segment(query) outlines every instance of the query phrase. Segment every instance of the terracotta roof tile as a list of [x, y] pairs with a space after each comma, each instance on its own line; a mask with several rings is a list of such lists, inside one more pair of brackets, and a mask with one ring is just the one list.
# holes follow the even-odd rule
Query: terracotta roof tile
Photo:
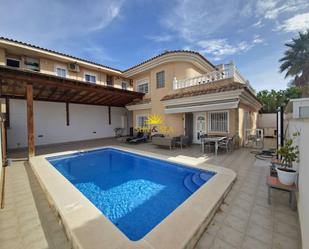
[[177, 90], [177, 92], [175, 93], [164, 96], [161, 100], [163, 101], [166, 100], [175, 99], [185, 97], [197, 96], [199, 95], [215, 93], [230, 91], [247, 88], [248, 87], [244, 84], [236, 82], [226, 82], [224, 79], [223, 81], [219, 81], [211, 83], [203, 84], [186, 88]]
[[59, 52], [45, 48], [40, 47], [35, 45], [23, 42], [8, 38], [4, 37], [0, 37], [0, 40], [3, 40], [11, 42], [18, 43], [18, 44], [30, 47], [42, 50], [48, 52], [63, 56], [82, 61], [88, 63], [98, 66], [104, 67], [108, 69], [114, 70], [119, 72], [123, 72], [121, 70], [117, 69], [101, 64], [88, 60], [79, 58], [74, 56]]
[[195, 51], [185, 50], [173, 50], [169, 51], [166, 51], [158, 55], [144, 61], [129, 68], [123, 71], [124, 72], [126, 72], [130, 70], [146, 63], [158, 58], [167, 54], [178, 53], [185, 53], [198, 55], [200, 57], [209, 64], [215, 69], [216, 69], [216, 67], [202, 55], [199, 53]]

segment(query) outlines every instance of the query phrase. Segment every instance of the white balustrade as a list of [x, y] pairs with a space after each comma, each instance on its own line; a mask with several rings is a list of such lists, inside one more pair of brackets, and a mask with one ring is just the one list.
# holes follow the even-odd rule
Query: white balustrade
[[224, 79], [232, 78], [236, 81], [245, 84], [247, 84], [250, 89], [254, 91], [250, 84], [249, 83], [240, 73], [232, 61], [231, 63], [222, 65], [221, 64], [218, 70], [209, 72], [209, 73], [189, 78], [178, 80], [177, 81], [176, 76], [173, 81], [173, 88], [174, 90], [178, 89], [185, 88], [197, 85], [210, 83], [213, 82]]

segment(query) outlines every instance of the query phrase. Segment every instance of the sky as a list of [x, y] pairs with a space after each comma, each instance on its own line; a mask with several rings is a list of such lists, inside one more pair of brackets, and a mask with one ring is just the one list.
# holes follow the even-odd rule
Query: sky
[[309, 28], [309, 0], [227, 0], [223, 1], [207, 0], [91, 0], [40, 0], [0, 0], [0, 36], [11, 38], [93, 61], [122, 70], [126, 69], [164, 51], [181, 49], [198, 51], [215, 65], [234, 61], [241, 73], [253, 86], [257, 91], [265, 89], [285, 89], [290, 79], [284, 79], [284, 74], [279, 73], [279, 60], [286, 49], [284, 44], [288, 42], [300, 32]]

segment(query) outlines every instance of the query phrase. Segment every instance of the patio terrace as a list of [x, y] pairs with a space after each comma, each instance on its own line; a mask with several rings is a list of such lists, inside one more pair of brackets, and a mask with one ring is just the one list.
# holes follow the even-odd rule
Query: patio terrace
[[[227, 249], [269, 249], [296, 249], [301, 248], [300, 241], [300, 235], [297, 212], [291, 210], [288, 205], [288, 193], [273, 191], [272, 206], [267, 205], [267, 194], [266, 179], [269, 169], [264, 162], [256, 161], [254, 155], [250, 153], [251, 149], [242, 148], [230, 153], [222, 153], [217, 156], [209, 155], [206, 162], [232, 169], [237, 173], [238, 178], [229, 194], [195, 248], [212, 249], [218, 248]], [[25, 161], [19, 161], [6, 168], [5, 197], [5, 208], [0, 211], [0, 248], [10, 249], [27, 248], [37, 249], [56, 248], [64, 249], [71, 248], [63, 230], [53, 212], [49, 206], [46, 198], [31, 169]], [[37, 155], [69, 150], [83, 149], [109, 145], [128, 146], [135, 149], [160, 154], [167, 157], [181, 155], [197, 158], [203, 157], [199, 146], [192, 146], [183, 150], [177, 149], [171, 150], [158, 148], [150, 144], [129, 145], [114, 139], [101, 139], [88, 141], [36, 147]], [[27, 150], [20, 150], [9, 153], [9, 158], [21, 158], [27, 156]]]

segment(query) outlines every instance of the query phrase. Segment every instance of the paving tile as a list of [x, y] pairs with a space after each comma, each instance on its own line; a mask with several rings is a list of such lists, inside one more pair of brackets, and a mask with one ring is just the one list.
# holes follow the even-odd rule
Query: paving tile
[[250, 214], [250, 210], [245, 210], [241, 208], [240, 207], [235, 205], [236, 206], [232, 206], [230, 211], [229, 213], [239, 218], [240, 219], [244, 219], [246, 222], [249, 218]]
[[273, 222], [272, 217], [270, 217], [267, 215], [263, 215], [256, 213], [252, 213], [251, 217], [250, 218], [250, 222], [256, 225], [258, 225], [267, 229], [272, 230], [273, 226]]
[[299, 227], [297, 226], [291, 225], [284, 223], [283, 223], [276, 221], [274, 224], [274, 230], [275, 232], [296, 240], [299, 239], [300, 235]]
[[245, 200], [239, 197], [236, 197], [235, 201], [233, 202], [232, 206], [237, 206], [237, 207], [246, 211], [250, 211], [252, 207], [253, 203], [253, 202]]
[[225, 224], [228, 225], [234, 229], [235, 229], [240, 232], [245, 233], [248, 221], [249, 220], [243, 219], [239, 219], [238, 217], [231, 214], [229, 214], [224, 221]]
[[212, 243], [213, 244], [215, 236], [212, 235], [206, 232], [207, 233], [204, 233], [198, 242], [196, 246], [196, 249], [207, 249], [211, 248]]
[[244, 233], [241, 233], [234, 229], [227, 226], [223, 226], [218, 232], [217, 237], [226, 242], [232, 245], [237, 248], [239, 248], [241, 245], [242, 241], [244, 237]]
[[217, 238], [214, 241], [214, 242], [211, 247], [211, 249], [237, 249], [237, 247], [232, 246], [232, 245], [225, 242]]
[[271, 245], [269, 244], [267, 244], [259, 240], [257, 240], [248, 236], [246, 236], [243, 243], [242, 248], [243, 249], [271, 249]]
[[298, 222], [296, 217], [287, 215], [287, 214], [280, 212], [275, 212], [274, 215], [274, 220], [279, 222], [295, 226], [298, 226]]
[[272, 231], [259, 226], [253, 223], [249, 223], [247, 233], [247, 235], [257, 240], [261, 241], [270, 245], [271, 245], [272, 241]]
[[279, 233], [274, 233], [273, 245], [273, 249], [300, 249], [300, 243], [296, 240], [290, 238], [284, 235], [278, 234]]
[[214, 220], [209, 224], [209, 226], [207, 228], [207, 232], [210, 234], [215, 236], [219, 230], [221, 228], [222, 224]]

